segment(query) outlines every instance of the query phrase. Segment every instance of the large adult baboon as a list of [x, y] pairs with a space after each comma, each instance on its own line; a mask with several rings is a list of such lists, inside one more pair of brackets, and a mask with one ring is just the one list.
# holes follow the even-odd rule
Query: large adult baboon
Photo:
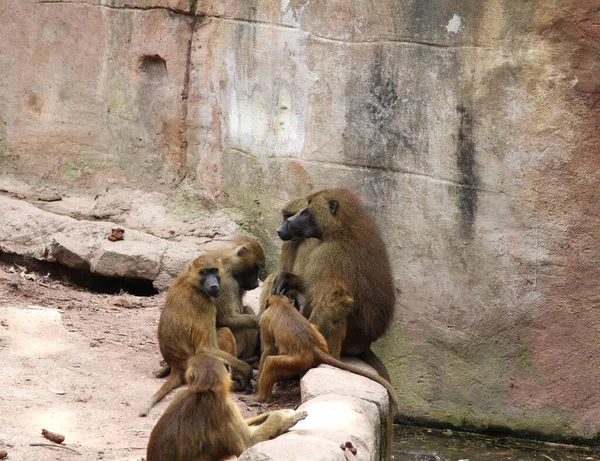
[[[383, 335], [387, 329], [392, 317], [395, 303], [395, 287], [386, 248], [378, 228], [355, 195], [347, 189], [327, 189], [312, 194], [308, 197], [307, 206], [286, 220], [288, 231], [296, 238], [315, 238], [320, 241], [300, 264], [296, 261], [293, 270], [301, 279], [304, 285], [310, 313], [309, 319], [326, 338], [331, 355], [338, 358], [340, 354], [358, 356], [374, 367], [383, 376], [389, 380], [386, 368], [370, 349], [371, 343]], [[351, 303], [346, 302], [348, 296], [352, 299]]]
[[[314, 247], [320, 243], [319, 239], [297, 237], [290, 232], [287, 220], [306, 206], [307, 200], [305, 197], [288, 201], [281, 209], [282, 221], [277, 230], [278, 235], [284, 241], [282, 246], [278, 269], [275, 273], [269, 275], [263, 285], [259, 301], [259, 306], [262, 312], [264, 309], [266, 301], [272, 293], [273, 287], [273, 283], [277, 274], [285, 272], [294, 273], [296, 264], [301, 267], [305, 265], [308, 256]], [[308, 314], [301, 309], [301, 313], [308, 319]]]

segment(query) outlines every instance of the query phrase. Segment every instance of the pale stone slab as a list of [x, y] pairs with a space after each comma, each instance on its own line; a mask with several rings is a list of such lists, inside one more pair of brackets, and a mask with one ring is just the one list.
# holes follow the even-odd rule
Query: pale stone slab
[[116, 277], [132, 277], [152, 280], [159, 274], [162, 256], [166, 247], [166, 243], [157, 238], [155, 241], [137, 241], [129, 239], [127, 241], [107, 242], [102, 244], [91, 263], [91, 272], [101, 275]]
[[387, 390], [381, 385], [365, 377], [346, 371], [341, 370], [327, 365], [322, 365], [309, 371], [301, 380], [301, 393], [303, 402], [309, 402], [313, 399], [325, 395], [334, 394], [340, 396], [345, 396], [359, 398], [372, 403], [377, 406], [381, 415], [387, 415], [389, 411], [389, 396]]
[[[280, 461], [295, 460], [300, 461], [345, 460], [340, 444], [350, 441], [357, 449], [357, 460], [379, 460], [380, 432], [380, 412], [377, 405], [362, 399], [348, 396], [338, 395], [332, 393], [316, 397], [300, 406], [298, 410], [307, 412], [309, 417], [295, 425], [290, 432], [270, 441], [257, 444], [241, 455], [240, 460], [267, 460]], [[346, 377], [338, 374], [338, 380]]]
[[[159, 9], [163, 8], [183, 13], [191, 13], [191, 4], [190, 0], [107, 0], [78, 0], [78, 3], [84, 3], [99, 6], [105, 6], [111, 8], [153, 9]], [[73, 3], [73, 0], [43, 0], [47, 3]]]

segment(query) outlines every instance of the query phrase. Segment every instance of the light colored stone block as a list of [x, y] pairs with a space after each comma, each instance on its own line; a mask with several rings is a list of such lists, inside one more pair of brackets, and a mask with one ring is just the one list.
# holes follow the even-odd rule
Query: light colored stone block
[[[307, 412], [309, 417], [295, 425], [290, 432], [270, 441], [257, 444], [241, 455], [240, 460], [268, 460], [279, 461], [296, 460], [300, 461], [345, 460], [340, 444], [350, 441], [357, 449], [357, 460], [379, 460], [380, 434], [380, 413], [377, 405], [362, 399], [330, 393], [316, 397], [302, 404], [299, 409]], [[346, 376], [340, 375], [337, 379], [342, 379]]]
[[320, 396], [332, 394], [340, 396], [355, 397], [375, 404], [378, 408], [381, 415], [387, 415], [389, 411], [389, 398], [387, 390], [381, 385], [365, 377], [346, 371], [341, 370], [327, 365], [322, 365], [309, 371], [301, 380], [301, 393], [303, 402], [309, 402], [313, 399]]

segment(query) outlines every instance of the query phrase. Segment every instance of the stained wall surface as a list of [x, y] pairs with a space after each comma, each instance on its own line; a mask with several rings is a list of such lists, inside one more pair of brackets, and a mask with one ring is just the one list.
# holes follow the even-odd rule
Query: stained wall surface
[[600, 346], [596, 340], [600, 325], [599, 279], [600, 73], [600, 6], [593, 0], [485, 1], [350, 0], [49, 1], [21, 0], [0, 10], [0, 174], [44, 186], [93, 192], [107, 184], [172, 191], [184, 181], [217, 206], [236, 206], [274, 241], [279, 207], [288, 199], [325, 187], [347, 186], [360, 195], [382, 229], [388, 245], [399, 296], [393, 327], [376, 347], [389, 368], [402, 403], [401, 411], [410, 418], [474, 427], [503, 427], [561, 437], [595, 437], [600, 429]]

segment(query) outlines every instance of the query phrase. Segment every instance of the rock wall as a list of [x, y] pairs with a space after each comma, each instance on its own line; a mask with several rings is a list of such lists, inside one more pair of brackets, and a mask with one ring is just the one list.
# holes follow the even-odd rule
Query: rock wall
[[323, 187], [345, 186], [357, 191], [384, 231], [394, 269], [399, 298], [394, 325], [376, 348], [389, 367], [407, 418], [480, 428], [499, 427], [563, 438], [593, 438], [600, 429], [599, 359], [598, 266], [600, 115], [599, 25], [600, 5], [590, 0], [486, 1], [404, 1], [292, 0], [142, 1], [128, 0], [44, 1], [22, 0], [0, 10], [0, 174], [38, 187], [94, 193], [107, 187], [125, 187], [169, 193], [191, 206], [207, 203], [240, 207], [256, 229], [265, 231], [274, 242], [278, 207], [288, 199]]

